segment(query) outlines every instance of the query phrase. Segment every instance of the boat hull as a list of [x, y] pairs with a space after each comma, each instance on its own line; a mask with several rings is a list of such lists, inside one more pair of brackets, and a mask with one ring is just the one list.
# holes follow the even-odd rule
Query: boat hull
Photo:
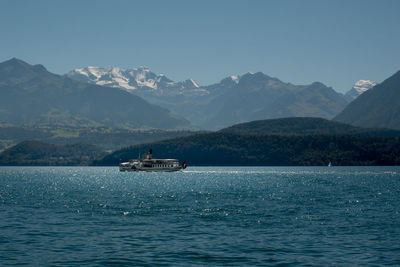
[[122, 172], [174, 172], [183, 170], [184, 169], [180, 166], [176, 167], [164, 168], [156, 168], [150, 167], [152, 168], [140, 167], [134, 167], [134, 165], [132, 169], [132, 167], [119, 167], [119, 170]]

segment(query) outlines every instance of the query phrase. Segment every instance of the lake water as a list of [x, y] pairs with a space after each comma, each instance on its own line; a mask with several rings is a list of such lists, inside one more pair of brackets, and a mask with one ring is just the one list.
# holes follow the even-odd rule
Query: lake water
[[121, 173], [114, 167], [0, 167], [0, 265], [66, 266], [149, 265], [185, 266], [190, 265], [231, 265], [331, 266], [400, 265], [400, 167], [286, 167], [282, 168], [266, 167], [189, 167], [185, 172], [171, 173]]

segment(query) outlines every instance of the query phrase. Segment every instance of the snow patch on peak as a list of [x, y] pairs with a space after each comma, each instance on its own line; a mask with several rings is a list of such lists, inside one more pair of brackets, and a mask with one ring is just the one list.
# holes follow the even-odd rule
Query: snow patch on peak
[[370, 89], [376, 85], [376, 83], [370, 80], [358, 80], [353, 87], [359, 94], [361, 94]]
[[234, 81], [237, 85], [239, 83], [240, 77], [239, 75], [234, 75], [229, 77], [233, 80], [231, 81]]
[[111, 67], [111, 72], [116, 73], [120, 73], [121, 71], [122, 70], [118, 67]]
[[189, 80], [193, 85], [195, 88], [199, 88], [200, 87], [196, 81], [194, 81], [191, 77]]
[[88, 75], [92, 75], [96, 77], [98, 79], [102, 77], [100, 76], [103, 76], [108, 70], [103, 68], [92, 66], [90, 66], [83, 70], [87, 71]]
[[73, 71], [84, 76], [89, 77], [89, 75], [85, 69], [81, 69], [83, 68], [79, 69], [76, 69]]
[[345, 98], [350, 102], [355, 99], [360, 95], [367, 91], [376, 85], [376, 83], [370, 80], [358, 80], [354, 85], [345, 95]]

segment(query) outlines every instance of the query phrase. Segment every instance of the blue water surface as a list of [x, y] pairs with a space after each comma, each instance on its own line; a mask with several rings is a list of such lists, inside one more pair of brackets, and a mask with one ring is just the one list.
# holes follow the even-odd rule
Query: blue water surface
[[120, 173], [116, 167], [0, 167], [0, 265], [61, 266], [155, 265], [188, 266], [253, 266], [257, 265], [286, 266], [361, 266], [400, 265], [400, 167], [390, 167], [192, 167], [183, 172], [171, 173]]

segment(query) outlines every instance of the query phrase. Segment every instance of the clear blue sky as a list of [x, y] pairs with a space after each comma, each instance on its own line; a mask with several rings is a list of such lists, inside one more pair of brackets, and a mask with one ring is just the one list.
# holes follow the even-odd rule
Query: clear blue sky
[[63, 74], [74, 68], [89, 66], [119, 66], [124, 68], [146, 66], [157, 73], [163, 73], [173, 80], [177, 81], [192, 78], [203, 85], [214, 83], [227, 76], [244, 73], [261, 71], [284, 81], [296, 84], [307, 84], [318, 80], [340, 92], [347, 91], [358, 79], [369, 79], [380, 82], [400, 69], [400, 0], [365, 0], [327, 1], [321, 0], [287, 1], [249, 0], [238, 1], [232, 0], [132, 1], [62, 1], [58, 0], [42, 1], [0, 0], [0, 62], [16, 57], [33, 64], [42, 64], [51, 72]]

